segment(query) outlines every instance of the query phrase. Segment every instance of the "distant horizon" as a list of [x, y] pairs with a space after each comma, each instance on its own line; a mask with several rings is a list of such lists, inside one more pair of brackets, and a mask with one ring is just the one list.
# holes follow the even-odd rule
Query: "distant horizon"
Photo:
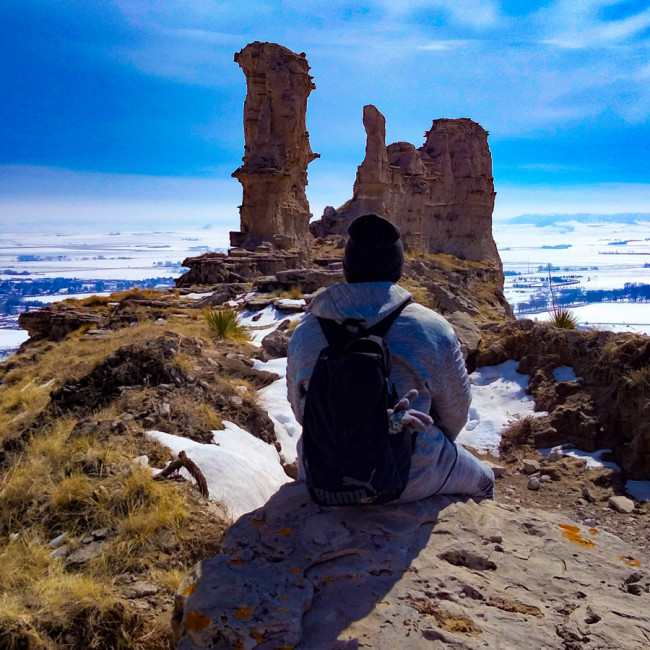
[[[238, 229], [240, 222], [220, 222], [209, 216], [205, 222], [157, 222], [135, 224], [131, 221], [120, 224], [112, 220], [108, 226], [91, 226], [86, 222], [76, 222], [70, 221], [56, 226], [50, 222], [17, 223], [12, 227], [0, 227], [0, 242], [4, 234], [49, 234], [57, 236], [87, 235], [118, 235], [127, 233], [134, 234], [157, 234], [185, 232], [195, 234], [205, 233], [213, 236], [217, 233], [227, 238], [229, 231]], [[603, 223], [625, 224], [650, 222], [650, 212], [592, 213], [528, 213], [500, 219], [493, 218], [493, 228], [509, 225], [529, 225], [539, 227], [569, 222], [590, 223]]]

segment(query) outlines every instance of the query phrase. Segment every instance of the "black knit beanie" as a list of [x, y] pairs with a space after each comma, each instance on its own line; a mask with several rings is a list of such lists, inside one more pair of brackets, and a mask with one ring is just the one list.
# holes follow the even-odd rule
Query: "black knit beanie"
[[404, 262], [403, 246], [398, 228], [388, 220], [382, 218], [375, 214], [367, 214], [357, 218], [349, 225], [348, 232], [349, 238], [346, 244], [343, 260], [344, 275], [348, 283], [371, 282], [379, 282], [384, 281], [397, 282], [402, 275]]

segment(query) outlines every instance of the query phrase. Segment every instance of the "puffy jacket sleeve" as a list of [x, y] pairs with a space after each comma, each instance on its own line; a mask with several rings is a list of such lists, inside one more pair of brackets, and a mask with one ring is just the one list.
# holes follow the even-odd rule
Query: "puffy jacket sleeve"
[[317, 319], [308, 313], [294, 332], [289, 342], [286, 380], [287, 384], [287, 397], [297, 421], [302, 425], [304, 406], [310, 377], [321, 349], [327, 344]]
[[[447, 345], [439, 347], [439, 356], [434, 362], [434, 372], [430, 386], [431, 396], [431, 414], [436, 424], [450, 440], [454, 440], [458, 435], [467, 422], [468, 414], [471, 401], [470, 383], [458, 340], [450, 325], [449, 330], [446, 334]], [[436, 375], [441, 381], [435, 380]]]
[[412, 388], [418, 389], [420, 395], [413, 404], [414, 408], [430, 413], [436, 426], [451, 440], [455, 439], [466, 424], [471, 398], [469, 380], [457, 337], [451, 325], [440, 315], [418, 304], [410, 304], [398, 319], [388, 335], [391, 350], [394, 354], [394, 380], [400, 396]]

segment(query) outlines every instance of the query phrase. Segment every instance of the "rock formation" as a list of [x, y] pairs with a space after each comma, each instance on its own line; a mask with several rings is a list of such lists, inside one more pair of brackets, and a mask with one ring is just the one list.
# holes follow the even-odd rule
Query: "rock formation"
[[308, 164], [319, 156], [311, 151], [305, 119], [308, 95], [315, 87], [309, 74], [309, 66], [304, 53], [297, 54], [280, 45], [255, 41], [244, 48], [234, 57], [246, 76], [247, 92], [244, 108], [245, 151], [242, 165], [232, 174], [243, 186], [243, 201], [240, 207], [241, 232], [231, 232], [231, 245], [253, 249], [263, 241], [276, 241], [285, 247], [295, 244], [306, 250], [310, 212], [305, 192]]
[[241, 518], [227, 533], [221, 555], [198, 564], [179, 586], [175, 611], [179, 650], [202, 648], [267, 648], [294, 647], [306, 650], [329, 648], [467, 648], [646, 648], [650, 626], [650, 584], [644, 568], [647, 559], [614, 535], [594, 528], [576, 525], [561, 515], [487, 502], [476, 504], [439, 496], [411, 504], [364, 508], [322, 508], [312, 503], [303, 485], [293, 483], [282, 487], [263, 508]]
[[57, 341], [64, 339], [67, 335], [83, 326], [94, 328], [100, 325], [102, 319], [100, 315], [87, 310], [79, 309], [63, 304], [55, 306], [46, 306], [34, 311], [20, 313], [18, 320], [20, 327], [28, 332], [32, 341], [46, 339]]
[[346, 233], [348, 224], [356, 217], [367, 212], [374, 212], [388, 218], [400, 227], [405, 243], [432, 253], [447, 253], [469, 260], [500, 260], [492, 235], [492, 214], [495, 199], [491, 155], [487, 141], [488, 133], [478, 124], [467, 118], [434, 120], [423, 146], [418, 149], [406, 142], [398, 142], [385, 147], [385, 118], [373, 105], [366, 105], [363, 114], [363, 121], [367, 136], [365, 159], [359, 167], [353, 190], [353, 198], [337, 210], [327, 208], [321, 220], [311, 225], [312, 233], [317, 236]]
[[[537, 411], [547, 411], [549, 415], [519, 422], [511, 431], [513, 444], [546, 448], [565, 443], [571, 443], [581, 450], [594, 451], [601, 449], [611, 449], [610, 458], [622, 468], [629, 479], [650, 480], [650, 402], [648, 398], [648, 382], [650, 359], [650, 339], [642, 335], [593, 330], [589, 331], [558, 329], [547, 323], [520, 319], [497, 327], [484, 328], [478, 353], [472, 361], [478, 366], [495, 365], [510, 359], [517, 359], [519, 372], [530, 375], [529, 393], [533, 395]], [[560, 366], [570, 366], [576, 374], [575, 381], [558, 381], [553, 372]]]

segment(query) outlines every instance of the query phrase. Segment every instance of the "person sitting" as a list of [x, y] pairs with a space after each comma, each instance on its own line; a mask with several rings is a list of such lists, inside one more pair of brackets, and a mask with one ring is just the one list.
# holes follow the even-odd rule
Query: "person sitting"
[[[298, 423], [303, 424], [309, 384], [321, 351], [329, 345], [319, 319], [327, 319], [339, 324], [354, 322], [366, 331], [397, 310], [401, 310], [383, 337], [389, 348], [392, 362], [389, 378], [402, 400], [388, 412], [390, 427], [399, 426], [415, 431], [408, 480], [397, 502], [411, 502], [437, 494], [463, 495], [476, 498], [493, 498], [494, 476], [491, 469], [454, 441], [467, 421], [471, 398], [469, 380], [458, 340], [450, 324], [438, 313], [412, 301], [412, 295], [397, 284], [403, 272], [404, 254], [399, 229], [389, 221], [373, 213], [356, 218], [349, 226], [343, 261], [344, 276], [348, 283], [338, 283], [319, 292], [310, 303], [306, 315], [291, 337], [288, 350], [287, 381], [288, 398]], [[298, 444], [299, 480], [306, 480], [303, 435]]]

